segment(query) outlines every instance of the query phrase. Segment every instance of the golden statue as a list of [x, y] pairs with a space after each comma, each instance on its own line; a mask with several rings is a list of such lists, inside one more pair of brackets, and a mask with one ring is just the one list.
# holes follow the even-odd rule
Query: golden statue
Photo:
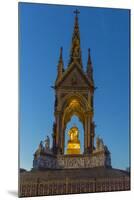
[[79, 136], [79, 131], [77, 127], [75, 126], [74, 126], [69, 130], [68, 134], [69, 136], [69, 140], [67, 146], [67, 154], [80, 154], [80, 142], [78, 138]]

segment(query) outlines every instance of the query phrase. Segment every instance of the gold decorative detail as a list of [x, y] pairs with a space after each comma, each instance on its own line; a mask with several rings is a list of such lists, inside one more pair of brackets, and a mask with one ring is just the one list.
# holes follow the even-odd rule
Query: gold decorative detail
[[71, 101], [69, 105], [70, 108], [74, 108], [75, 106], [75, 108], [79, 106], [79, 102], [78, 101], [74, 99], [74, 100]]

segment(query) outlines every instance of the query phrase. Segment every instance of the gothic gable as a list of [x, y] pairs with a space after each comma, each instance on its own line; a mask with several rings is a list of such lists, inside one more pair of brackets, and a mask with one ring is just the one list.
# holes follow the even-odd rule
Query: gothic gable
[[62, 87], [67, 87], [65, 86], [72, 87], [89, 87], [89, 83], [90, 84], [88, 79], [84, 73], [83, 72], [81, 68], [76, 64], [72, 65], [74, 66], [70, 66], [63, 76], [61, 80], [57, 83], [57, 86]]

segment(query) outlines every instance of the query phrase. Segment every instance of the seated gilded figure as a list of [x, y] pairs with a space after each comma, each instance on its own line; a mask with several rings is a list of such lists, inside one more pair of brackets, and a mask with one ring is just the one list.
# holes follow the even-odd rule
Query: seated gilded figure
[[75, 126], [73, 126], [69, 131], [68, 133], [69, 137], [69, 139], [67, 145], [67, 152], [65, 153], [70, 154], [80, 154], [80, 146], [79, 135], [79, 131], [77, 127]]

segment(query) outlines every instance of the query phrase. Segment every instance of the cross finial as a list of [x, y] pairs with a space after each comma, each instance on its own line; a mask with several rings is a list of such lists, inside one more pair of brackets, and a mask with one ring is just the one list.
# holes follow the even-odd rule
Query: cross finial
[[77, 18], [78, 14], [80, 14], [80, 12], [77, 8], [74, 12], [74, 15], [75, 13]]

